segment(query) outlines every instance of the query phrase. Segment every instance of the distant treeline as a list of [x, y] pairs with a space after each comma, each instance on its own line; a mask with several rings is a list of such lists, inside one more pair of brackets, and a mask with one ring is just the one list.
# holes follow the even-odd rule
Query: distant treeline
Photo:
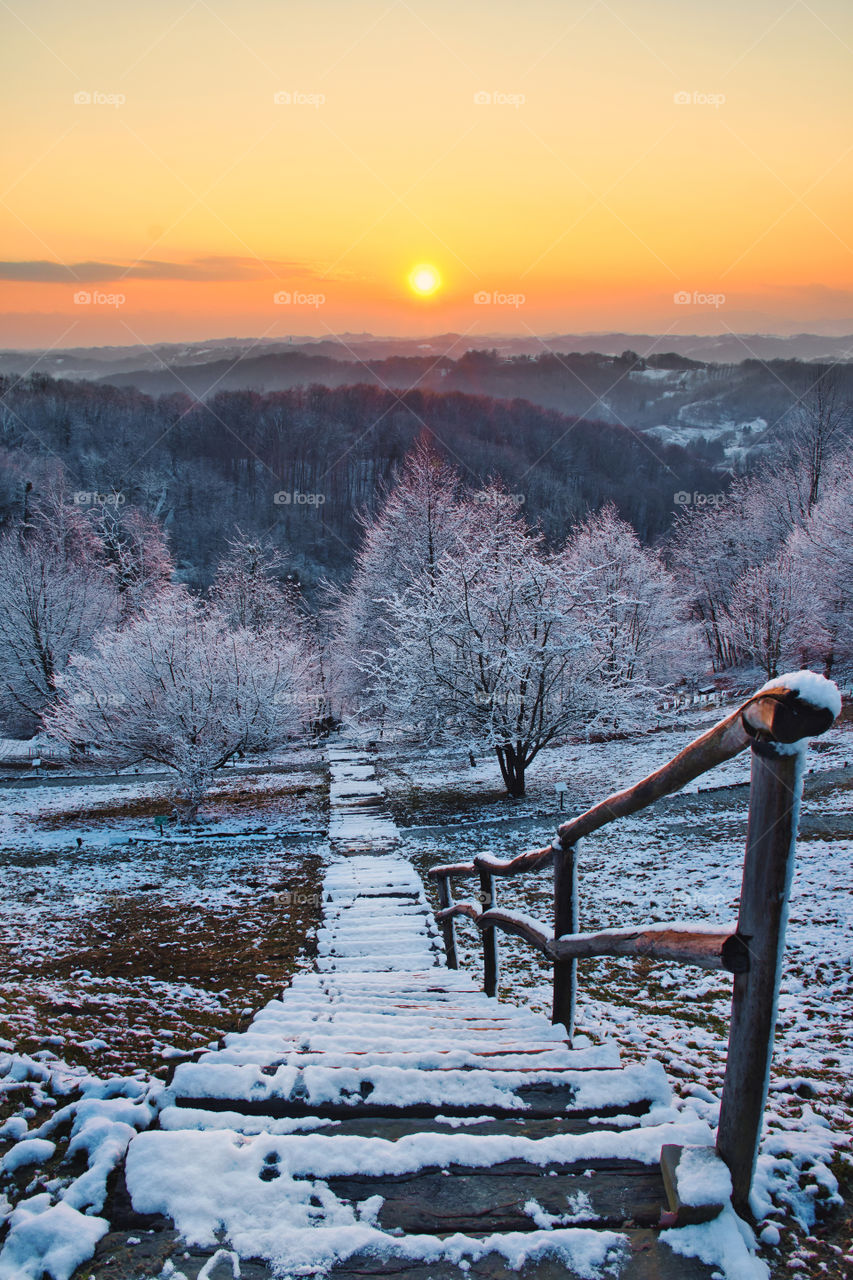
[[[537, 355], [504, 355], [495, 350], [468, 350], [461, 354], [451, 348], [448, 355], [398, 355], [353, 361], [340, 354], [313, 354], [306, 349], [242, 354], [216, 355], [204, 362], [172, 363], [156, 370], [138, 369], [106, 375], [114, 386], [134, 386], [150, 394], [189, 393], [204, 399], [211, 391], [250, 388], [267, 392], [317, 384], [336, 388], [357, 383], [399, 390], [415, 387], [427, 391], [456, 391], [502, 399], [524, 398], [539, 406], [581, 417], [644, 429], [664, 425], [695, 430], [694, 450], [715, 464], [723, 463], [725, 425], [763, 420], [768, 428], [766, 441], [758, 425], [750, 445], [772, 447], [777, 428], [785, 423], [791, 408], [828, 366], [786, 359], [767, 361], [748, 358], [737, 364], [706, 363], [664, 351], [644, 358], [630, 350], [615, 356], [597, 353], [545, 351]], [[853, 397], [853, 363], [834, 366], [842, 391]]]
[[322, 576], [346, 577], [359, 536], [358, 511], [370, 511], [415, 439], [426, 430], [468, 483], [478, 487], [496, 476], [510, 493], [522, 495], [526, 512], [553, 539], [562, 538], [572, 524], [610, 500], [647, 543], [664, 536], [676, 514], [675, 492], [717, 493], [725, 484], [707, 461], [622, 426], [569, 416], [519, 399], [499, 399], [449, 390], [396, 392], [376, 385], [308, 386], [267, 393], [221, 389], [205, 403], [184, 393], [152, 397], [132, 387], [55, 380], [40, 375], [23, 380], [0, 379], [0, 528], [17, 520], [43, 491], [60, 486], [86, 504], [111, 501], [136, 505], [165, 524], [181, 575], [192, 584], [205, 584], [233, 529], [270, 534], [282, 545], [309, 593]]

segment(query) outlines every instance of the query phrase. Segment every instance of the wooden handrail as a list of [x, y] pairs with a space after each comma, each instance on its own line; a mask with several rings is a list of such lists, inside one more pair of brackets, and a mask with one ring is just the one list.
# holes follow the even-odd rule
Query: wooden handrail
[[555, 940], [552, 945], [555, 956], [561, 959], [590, 957], [634, 955], [689, 964], [705, 969], [744, 972], [749, 968], [748, 946], [730, 945], [737, 936], [735, 926], [704, 929], [698, 926], [653, 923], [593, 933], [569, 935]]
[[[436, 866], [427, 873], [438, 882], [441, 921], [451, 968], [456, 965], [454, 918], [469, 916], [483, 934], [484, 987], [489, 995], [497, 994], [497, 929], [520, 936], [553, 962], [552, 1022], [564, 1024], [570, 1039], [573, 1033], [577, 960], [584, 957], [633, 955], [732, 972], [734, 976], [731, 1027], [716, 1149], [731, 1171], [734, 1208], [747, 1217], [772, 1054], [776, 1001], [779, 989], [788, 895], [791, 883], [803, 770], [800, 749], [790, 745], [827, 731], [841, 702], [835, 686], [810, 673], [788, 678], [762, 690], [652, 774], [559, 827], [556, 842], [505, 861], [482, 853], [469, 862]], [[749, 820], [738, 927], [654, 923], [582, 934], [577, 931], [577, 846], [581, 838], [676, 791], [705, 772], [752, 747]], [[554, 934], [528, 916], [496, 907], [494, 878], [539, 870], [554, 866]], [[480, 879], [480, 904], [452, 901], [450, 878], [478, 874]]]
[[[567, 847], [618, 818], [632, 814], [679, 790], [697, 777], [740, 753], [756, 742], [772, 742], [787, 744], [825, 732], [835, 719], [833, 713], [825, 707], [816, 706], [789, 689], [773, 689], [758, 692], [738, 709], [691, 743], [665, 765], [630, 787], [607, 798], [577, 817], [561, 825], [557, 833], [561, 846]], [[535, 865], [538, 856], [546, 857], [554, 853], [551, 845], [544, 849], [526, 854], [514, 861], [522, 871], [521, 857]]]
[[[790, 744], [802, 738], [821, 734], [833, 723], [834, 715], [824, 707], [818, 707], [799, 696], [794, 690], [774, 689], [758, 692], [727, 717], [691, 743], [665, 765], [626, 789], [612, 795], [558, 828], [558, 843], [565, 848], [620, 817], [632, 814], [679, 790], [695, 778], [739, 754], [756, 741]], [[525, 852], [508, 861], [485, 854], [478, 855], [469, 863], [449, 864], [431, 868], [427, 874], [433, 878], [472, 875], [483, 870], [501, 877], [545, 869], [553, 863], [555, 846], [551, 845]]]

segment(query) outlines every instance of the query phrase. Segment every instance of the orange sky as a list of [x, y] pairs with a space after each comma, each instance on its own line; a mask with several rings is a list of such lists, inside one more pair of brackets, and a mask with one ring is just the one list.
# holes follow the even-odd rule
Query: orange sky
[[[376, 333], [540, 333], [621, 329], [651, 332], [798, 331], [853, 332], [852, 133], [853, 11], [848, 1], [690, 0], [467, 0], [201, 0], [144, 4], [13, 0], [2, 11], [3, 167], [0, 182], [0, 344], [27, 347], [371, 330]], [[406, 280], [415, 263], [433, 263], [443, 285], [431, 298], [416, 298]]]

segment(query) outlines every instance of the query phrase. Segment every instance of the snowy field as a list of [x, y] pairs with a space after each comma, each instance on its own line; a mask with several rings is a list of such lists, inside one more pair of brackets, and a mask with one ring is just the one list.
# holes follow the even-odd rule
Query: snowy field
[[[21, 1197], [35, 1205], [45, 1191], [98, 1212], [110, 1163], [135, 1128], [147, 1126], [169, 1068], [239, 1027], [297, 971], [311, 966], [321, 905], [318, 890], [327, 854], [328, 786], [322, 751], [305, 749], [266, 764], [264, 773], [222, 779], [206, 807], [199, 835], [158, 837], [153, 818], [168, 811], [161, 783], [140, 778], [0, 791], [0, 1140], [0, 1221]], [[853, 815], [853, 727], [848, 720], [810, 748], [770, 1100], [754, 1201], [771, 1274], [844, 1277], [850, 1270], [849, 1189], [853, 1062], [850, 1038]], [[561, 819], [553, 784], [568, 783], [565, 816], [660, 766], [722, 713], [691, 711], [647, 736], [555, 747], [533, 762], [524, 801], [504, 799], [496, 761], [481, 756], [472, 768], [466, 752], [390, 748], [380, 753], [378, 775], [417, 870], [487, 850], [503, 858], [545, 842]], [[581, 929], [677, 918], [724, 922], [735, 919], [745, 837], [748, 761], [742, 756], [646, 813], [622, 821], [585, 840], [581, 852]], [[627, 1059], [659, 1058], [686, 1111], [716, 1123], [728, 1027], [730, 979], [680, 966], [624, 959], [581, 962], [578, 1029], [594, 1039], [615, 1038]], [[523, 942], [501, 935], [501, 996], [548, 1012], [551, 975]], [[549, 875], [499, 882], [499, 900], [550, 923], [551, 885]], [[69, 1167], [67, 1146], [54, 1147], [55, 1118], [72, 1099], [73, 1140], [90, 1158]], [[475, 972], [481, 961], [476, 930], [459, 926], [461, 964]], [[821, 1200], [835, 1215], [815, 1212]]]
[[[754, 1200], [769, 1253], [795, 1273], [845, 1276], [853, 1261], [849, 1240], [849, 1203], [842, 1209], [838, 1182], [850, 1184], [850, 1137], [853, 1130], [853, 1047], [850, 1036], [853, 990], [851, 973], [853, 814], [853, 729], [848, 719], [810, 747], [788, 937], [769, 1104]], [[678, 724], [637, 739], [557, 747], [532, 764], [524, 801], [502, 800], [497, 764], [483, 758], [473, 769], [465, 755], [400, 753], [387, 759], [383, 778], [399, 822], [408, 824], [406, 846], [422, 874], [439, 862], [466, 860], [481, 851], [505, 858], [545, 843], [560, 819], [553, 783], [568, 782], [567, 810], [586, 806], [662, 765], [721, 713], [690, 713]], [[723, 922], [736, 920], [746, 826], [749, 759], [741, 755], [650, 810], [604, 828], [582, 844], [580, 860], [580, 926], [583, 930], [670, 919]], [[729, 976], [644, 960], [604, 959], [580, 962], [578, 1029], [596, 1038], [614, 1036], [627, 1058], [659, 1057], [685, 1104], [715, 1125], [718, 1115], [729, 1022], [731, 983]], [[550, 1009], [550, 971], [523, 941], [501, 934], [501, 997], [525, 1001], [543, 1012]], [[552, 924], [551, 875], [497, 881], [499, 902]], [[847, 1217], [848, 1258], [834, 1228], [832, 1242], [823, 1240], [814, 1202], [828, 1201]], [[475, 970], [481, 963], [478, 932], [467, 921], [458, 926], [461, 965]], [[456, 881], [453, 892], [458, 899], [475, 894], [476, 882]], [[477, 820], [476, 794], [489, 793], [485, 820]]]

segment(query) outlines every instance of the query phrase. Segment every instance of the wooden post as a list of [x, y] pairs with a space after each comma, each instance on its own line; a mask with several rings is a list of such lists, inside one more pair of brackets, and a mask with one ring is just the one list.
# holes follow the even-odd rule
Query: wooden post
[[[454, 970], [458, 968], [455, 934], [455, 922], [452, 916], [441, 921], [441, 928], [445, 947], [447, 967]], [[440, 909], [446, 909], [452, 906], [449, 875], [439, 876], [437, 886]]]
[[802, 767], [800, 754], [781, 754], [771, 743], [755, 742], [752, 752], [748, 827], [737, 932], [749, 950], [749, 971], [735, 974], [728, 1052], [716, 1149], [729, 1168], [732, 1178], [734, 1207], [742, 1216], [749, 1217], [749, 1194], [754, 1171], [769, 1080], [789, 895], [794, 866], [797, 822], [802, 784]]
[[[498, 972], [498, 947], [496, 929], [492, 926], [482, 928], [482, 937], [484, 972], [484, 991], [487, 996], [493, 997], [497, 996]], [[481, 908], [485, 911], [496, 906], [496, 901], [494, 877], [489, 872], [479, 871]]]
[[[577, 845], [564, 849], [554, 849], [554, 937], [577, 933], [579, 928], [576, 875], [576, 859]], [[574, 1028], [577, 978], [577, 958], [554, 961], [553, 974], [552, 1023], [564, 1025], [569, 1039], [574, 1035]]]

